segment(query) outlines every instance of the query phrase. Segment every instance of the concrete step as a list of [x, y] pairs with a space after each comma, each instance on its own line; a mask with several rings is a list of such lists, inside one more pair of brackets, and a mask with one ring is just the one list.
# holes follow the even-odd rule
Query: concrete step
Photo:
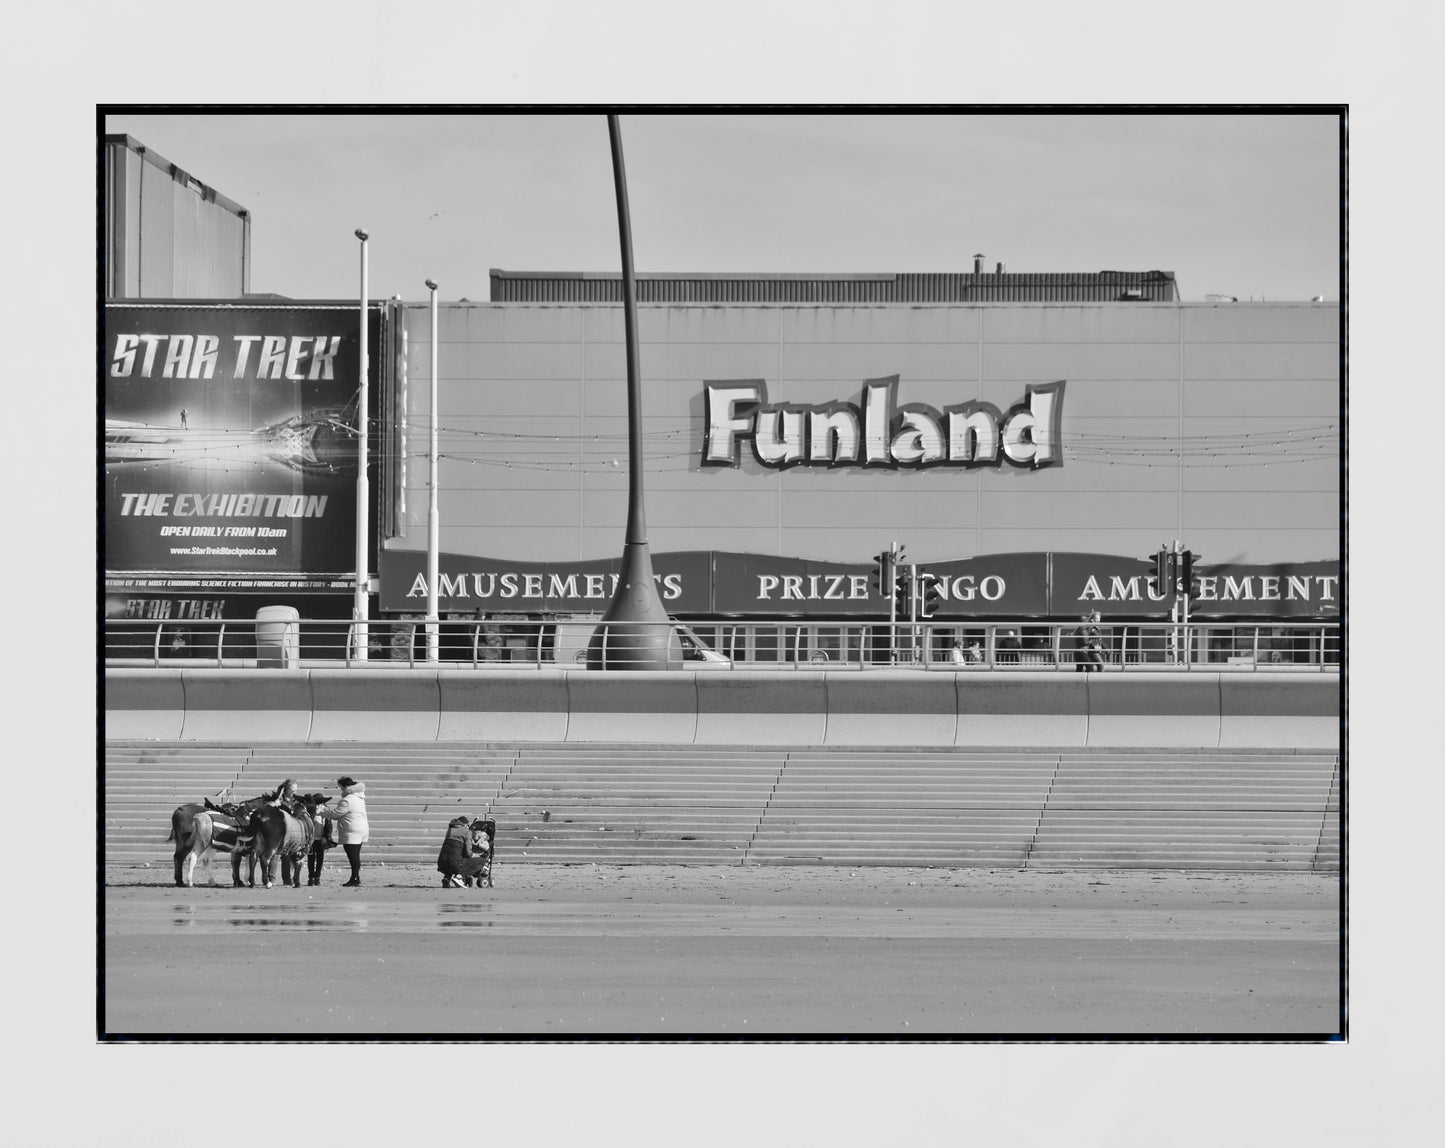
[[498, 867], [511, 863], [828, 864], [1075, 867], [1339, 868], [1338, 758], [1266, 751], [881, 750], [838, 748], [771, 749], [606, 745], [505, 746], [386, 743], [264, 746], [158, 746], [145, 743], [107, 745], [105, 843], [107, 863], [169, 864], [174, 845], [164, 841], [175, 805], [220, 793], [252, 797], [292, 777], [303, 792], [335, 793], [335, 777], [348, 773], [367, 782], [372, 837], [368, 860], [433, 864], [449, 816], [490, 811], [498, 820]]

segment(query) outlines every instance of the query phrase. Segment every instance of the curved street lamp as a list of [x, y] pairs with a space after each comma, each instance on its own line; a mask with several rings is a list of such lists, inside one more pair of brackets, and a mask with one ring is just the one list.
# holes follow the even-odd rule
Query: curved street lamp
[[629, 497], [626, 533], [617, 589], [587, 648], [588, 669], [663, 670], [681, 665], [681, 645], [656, 587], [648, 544], [644, 508], [641, 394], [636, 313], [636, 295], [625, 172], [618, 116], [608, 115], [622, 257], [627, 377], [629, 448]]

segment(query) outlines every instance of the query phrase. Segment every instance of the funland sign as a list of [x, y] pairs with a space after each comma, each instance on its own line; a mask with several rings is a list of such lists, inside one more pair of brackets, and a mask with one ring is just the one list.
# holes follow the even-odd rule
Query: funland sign
[[740, 467], [742, 444], [748, 442], [755, 462], [772, 469], [795, 467], [930, 468], [934, 467], [997, 468], [1003, 463], [1032, 470], [1062, 464], [1061, 431], [1065, 381], [1027, 386], [1024, 399], [1006, 412], [987, 402], [969, 401], [939, 410], [921, 403], [897, 404], [898, 375], [865, 381], [860, 403], [838, 402], [813, 405], [768, 402], [763, 380], [705, 383], [706, 431], [701, 462], [708, 467]]

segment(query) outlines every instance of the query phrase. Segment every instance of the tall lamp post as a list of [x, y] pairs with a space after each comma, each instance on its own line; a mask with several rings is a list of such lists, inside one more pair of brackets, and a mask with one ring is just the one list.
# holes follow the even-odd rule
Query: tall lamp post
[[438, 497], [438, 337], [437, 286], [435, 281], [427, 278], [426, 285], [430, 292], [431, 341], [430, 346], [430, 419], [427, 584], [426, 659], [431, 663], [439, 662], [439, 520]]
[[368, 378], [367, 253], [368, 233], [359, 227], [354, 233], [360, 242], [360, 324], [358, 422], [358, 473], [356, 495], [356, 550], [355, 555], [356, 581], [353, 614], [355, 638], [354, 656], [361, 661], [367, 660], [369, 649], [369, 586], [368, 531], [369, 488], [368, 475]]
[[644, 508], [641, 393], [636, 314], [636, 295], [625, 172], [618, 116], [609, 114], [608, 119], [622, 256], [626, 350], [629, 442], [629, 496], [626, 535], [617, 589], [587, 648], [588, 669], [664, 670], [681, 664], [681, 646], [656, 588], [648, 544]]

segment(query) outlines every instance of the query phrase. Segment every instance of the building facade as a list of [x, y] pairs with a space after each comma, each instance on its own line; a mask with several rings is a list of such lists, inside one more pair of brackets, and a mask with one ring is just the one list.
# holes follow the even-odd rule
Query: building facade
[[[1200, 557], [1199, 611], [1221, 617], [1337, 617], [1340, 591], [1339, 313], [1334, 305], [1148, 302], [1132, 298], [1105, 302], [664, 303], [639, 306], [646, 514], [650, 546], [670, 610], [694, 618], [776, 613], [799, 617], [875, 616], [889, 609], [868, 584], [874, 556], [895, 542], [945, 590], [940, 616], [1074, 617], [1083, 605], [1121, 616], [1159, 616], [1162, 603], [1147, 593], [1146, 556], [1177, 539]], [[610, 596], [605, 574], [621, 553], [627, 506], [626, 370], [622, 306], [615, 303], [515, 302], [439, 306], [439, 496], [443, 599], [455, 611], [602, 609]], [[399, 458], [380, 560], [382, 610], [406, 610], [425, 600], [430, 354], [430, 309], [411, 303], [400, 307], [392, 448]], [[571, 277], [580, 294], [607, 277]], [[565, 295], [557, 276], [539, 290]]]
[[[1341, 605], [1339, 309], [1323, 303], [1181, 303], [1169, 272], [1068, 275], [1068, 301], [964, 298], [971, 292], [1062, 289], [1048, 277], [976, 270], [974, 276], [651, 276], [653, 294], [703, 297], [639, 306], [645, 500], [649, 545], [665, 606], [722, 645], [720, 623], [741, 617], [861, 625], [889, 618], [891, 601], [874, 580], [875, 556], [895, 545], [932, 594], [935, 619], [1061, 621], [1095, 608], [1114, 624], [1168, 619], [1174, 598], [1150, 587], [1148, 555], [1176, 540], [1197, 555], [1193, 618], [1276, 623], [1337, 620]], [[105, 314], [106, 616], [137, 621], [250, 619], [261, 606], [292, 605], [305, 617], [347, 621], [353, 604], [359, 313], [355, 303], [251, 300], [111, 300]], [[599, 613], [610, 603], [624, 538], [628, 495], [627, 368], [621, 303], [564, 298], [612, 292], [616, 276], [511, 276], [508, 301], [440, 303], [437, 418], [441, 614], [454, 621]], [[369, 306], [369, 569], [373, 618], [414, 618], [426, 609], [432, 355], [430, 306], [397, 301]], [[848, 302], [859, 286], [922, 297]]]

